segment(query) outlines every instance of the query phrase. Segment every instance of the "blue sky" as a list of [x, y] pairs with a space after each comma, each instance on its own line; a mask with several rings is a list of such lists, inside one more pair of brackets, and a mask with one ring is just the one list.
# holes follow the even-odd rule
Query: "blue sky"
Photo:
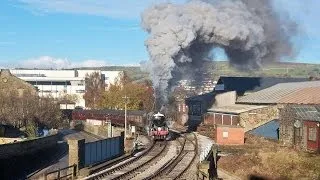
[[[140, 27], [140, 13], [147, 7], [155, 3], [164, 2], [169, 0], [66, 0], [2, 0], [0, 6], [0, 67], [28, 66], [29, 67], [48, 66], [60, 68], [63, 67], [104, 65], [135, 65], [142, 61], [148, 60], [148, 54], [144, 45], [147, 35]], [[298, 55], [294, 60], [298, 62], [320, 63], [320, 35], [318, 31], [320, 28], [319, 16], [320, 2], [317, 0], [276, 0], [276, 4], [279, 9], [288, 11], [291, 17], [295, 19], [301, 26], [301, 31], [298, 37], [295, 38], [296, 46], [300, 50]], [[220, 52], [216, 58], [224, 59]], [[175, 0], [176, 3], [181, 3], [185, 0]]]

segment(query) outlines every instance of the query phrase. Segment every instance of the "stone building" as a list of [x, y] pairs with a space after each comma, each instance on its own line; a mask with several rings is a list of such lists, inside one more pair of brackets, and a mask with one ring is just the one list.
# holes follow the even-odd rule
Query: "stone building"
[[[31, 94], [36, 94], [36, 90], [33, 86], [26, 82], [12, 75], [9, 70], [4, 70], [4, 69], [0, 71], [0, 91], [2, 103], [0, 105], [1, 110], [0, 117], [0, 137], [17, 137], [21, 135], [21, 132], [15, 128], [11, 126], [7, 125], [3, 119], [7, 115], [3, 115], [4, 110], [3, 109], [7, 107], [3, 103], [4, 99], [12, 99], [6, 95], [10, 95], [14, 93], [11, 93], [16, 90], [17, 92], [17, 96], [21, 96], [25, 93], [28, 92], [28, 94], [33, 93]], [[8, 98], [4, 98], [5, 95]]]
[[239, 126], [243, 127], [245, 132], [247, 132], [255, 128], [260, 126], [265, 123], [278, 118], [278, 110], [276, 106], [267, 106], [249, 105], [236, 104], [227, 106], [219, 107], [213, 107], [208, 110], [204, 117], [204, 125], [228, 125]]
[[224, 126], [242, 127], [245, 133], [251, 133], [266, 137], [270, 136], [277, 140], [279, 136], [279, 111], [288, 104], [320, 104], [320, 81], [305, 81], [307, 82], [302, 82], [280, 83], [275, 85], [255, 92], [250, 91], [242, 92], [240, 88], [239, 91], [233, 91], [223, 92], [223, 88], [233, 88], [230, 86], [226, 86], [220, 87], [217, 85], [218, 90], [215, 95], [212, 105], [203, 116], [203, 121], [197, 130], [201, 131], [205, 131], [209, 132], [211, 137], [216, 138], [217, 125]]
[[280, 116], [280, 141], [285, 145], [289, 146], [293, 146], [300, 149], [315, 151], [320, 151], [320, 105], [288, 105], [281, 109]]
[[26, 91], [33, 93], [37, 93], [37, 90], [30, 84], [22, 80], [11, 74], [9, 70], [3, 69], [0, 72], [0, 90], [9, 92], [7, 91], [17, 90], [20, 96]]
[[[196, 127], [191, 129], [195, 129], [204, 121], [204, 116], [211, 107], [219, 107], [231, 105], [236, 103], [237, 99], [244, 97], [248, 95], [253, 94], [260, 91], [273, 86], [279, 83], [295, 82], [299, 82], [308, 81], [308, 78], [288, 78], [266, 77], [231, 77], [221, 76], [217, 82], [215, 88], [212, 92], [192, 97], [186, 99], [186, 104], [189, 110], [188, 113], [188, 123], [189, 127]], [[258, 99], [255, 96], [254, 99]]]

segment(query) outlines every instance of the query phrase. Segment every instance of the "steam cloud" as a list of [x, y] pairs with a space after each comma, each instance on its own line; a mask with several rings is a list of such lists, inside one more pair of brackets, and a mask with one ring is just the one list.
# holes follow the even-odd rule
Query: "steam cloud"
[[150, 73], [155, 87], [158, 106], [167, 103], [169, 94], [178, 81], [182, 78], [197, 80], [206, 71], [204, 63], [210, 58], [211, 51], [216, 47], [220, 47], [224, 49], [231, 65], [243, 70], [252, 70], [260, 67], [263, 63], [279, 60], [284, 56], [290, 56], [294, 54], [293, 48], [290, 42], [290, 37], [296, 33], [296, 24], [290, 20], [287, 16], [279, 16], [273, 9], [271, 0], [195, 0], [181, 5], [176, 5], [168, 3], [156, 5], [145, 10], [142, 15], [142, 26], [149, 34], [146, 44], [150, 57], [148, 64]]

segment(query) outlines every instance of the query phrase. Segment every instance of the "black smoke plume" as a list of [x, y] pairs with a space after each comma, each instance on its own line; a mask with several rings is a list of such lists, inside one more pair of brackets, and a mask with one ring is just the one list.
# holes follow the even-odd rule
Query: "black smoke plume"
[[168, 3], [156, 5], [145, 10], [142, 15], [142, 27], [150, 34], [145, 43], [150, 56], [148, 64], [156, 92], [157, 104], [159, 105], [167, 103], [169, 94], [180, 79], [199, 80], [199, 76], [207, 71], [203, 67], [203, 63], [209, 58], [212, 51], [216, 46], [224, 49], [231, 65], [243, 70], [251, 70], [260, 68], [262, 63], [277, 61], [286, 56], [291, 56], [294, 52], [290, 39], [296, 32], [296, 24], [285, 16], [281, 17], [273, 8], [271, 0], [194, 0], [184, 4], [177, 5]]

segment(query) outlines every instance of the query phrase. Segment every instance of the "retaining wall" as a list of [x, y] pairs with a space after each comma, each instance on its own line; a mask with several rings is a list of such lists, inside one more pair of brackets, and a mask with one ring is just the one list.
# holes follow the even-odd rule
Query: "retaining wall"
[[50, 135], [45, 137], [41, 137], [36, 139], [32, 139], [23, 141], [0, 145], [0, 159], [4, 159], [9, 158], [13, 156], [20, 156], [22, 155], [35, 153], [37, 151], [42, 149], [51, 147], [57, 144], [57, 142], [59, 139], [59, 135], [57, 134], [53, 135]]

